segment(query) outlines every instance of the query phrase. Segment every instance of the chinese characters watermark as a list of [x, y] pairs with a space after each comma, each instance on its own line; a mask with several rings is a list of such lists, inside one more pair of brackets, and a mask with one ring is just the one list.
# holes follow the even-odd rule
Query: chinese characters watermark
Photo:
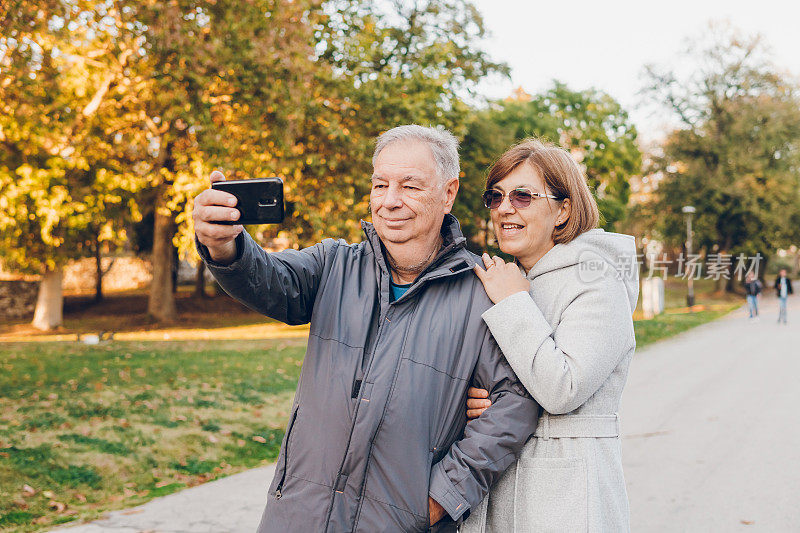
[[580, 256], [580, 278], [587, 282], [596, 280], [603, 276], [608, 270], [612, 270], [617, 279], [634, 279], [641, 272], [642, 277], [667, 279], [672, 271], [675, 278], [687, 280], [709, 279], [714, 281], [735, 279], [743, 282], [749, 274], [758, 277], [763, 256], [759, 253], [753, 256], [748, 256], [742, 253], [736, 255], [720, 253], [709, 253], [704, 257], [700, 254], [681, 254], [671, 259], [666, 253], [629, 256], [622, 256], [611, 261], [595, 253], [587, 251]]

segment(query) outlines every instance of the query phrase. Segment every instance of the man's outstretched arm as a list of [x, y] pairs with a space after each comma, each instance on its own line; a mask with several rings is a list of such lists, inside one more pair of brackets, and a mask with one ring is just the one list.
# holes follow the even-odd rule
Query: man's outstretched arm
[[[287, 250], [268, 254], [239, 226], [215, 223], [221, 220], [235, 220], [239, 213], [235, 208], [236, 197], [220, 190], [208, 189], [196, 197], [193, 214], [195, 229], [197, 251], [213, 275], [227, 293], [251, 309], [288, 324], [301, 324], [310, 321], [316, 294], [324, 271], [326, 253], [337, 246], [338, 242], [330, 240], [302, 250]], [[224, 180], [223, 174], [216, 170], [211, 177], [211, 182]]]

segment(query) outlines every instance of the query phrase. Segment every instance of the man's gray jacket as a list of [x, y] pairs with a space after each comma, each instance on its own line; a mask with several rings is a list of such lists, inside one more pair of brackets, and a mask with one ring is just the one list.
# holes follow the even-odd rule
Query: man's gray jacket
[[[256, 311], [288, 324], [310, 323], [308, 347], [259, 532], [427, 531], [429, 494], [450, 514], [439, 529], [452, 529], [468, 510], [478, 505], [494, 481], [511, 464], [535, 428], [539, 407], [518, 381], [480, 317], [492, 304], [471, 269], [478, 258], [467, 251], [457, 220], [448, 214], [441, 229], [445, 241], [439, 254], [399, 300], [389, 303], [389, 274], [381, 242], [371, 224], [361, 222], [367, 239], [355, 245], [331, 238], [307, 249], [266, 253], [244, 232], [237, 239], [238, 257], [228, 266], [216, 265], [198, 242], [198, 249], [218, 282], [230, 295]], [[466, 424], [466, 393], [470, 385], [489, 390], [493, 405], [482, 416]]]

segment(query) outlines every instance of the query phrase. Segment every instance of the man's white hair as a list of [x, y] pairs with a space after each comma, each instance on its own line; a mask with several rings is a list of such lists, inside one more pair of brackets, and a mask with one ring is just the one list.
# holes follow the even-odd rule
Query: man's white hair
[[436, 164], [436, 168], [442, 185], [453, 178], [459, 178], [460, 168], [458, 150], [458, 141], [454, 135], [443, 128], [425, 127], [418, 125], [401, 125], [393, 128], [383, 133], [377, 138], [376, 145], [372, 160], [374, 165], [378, 156], [383, 149], [396, 142], [409, 140], [422, 142], [430, 148]]

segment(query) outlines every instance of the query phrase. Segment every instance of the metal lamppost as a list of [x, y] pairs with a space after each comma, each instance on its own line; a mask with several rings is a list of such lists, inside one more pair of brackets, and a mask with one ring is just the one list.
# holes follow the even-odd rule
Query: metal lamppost
[[[682, 211], [685, 215], [687, 228], [686, 239], [686, 243], [687, 263], [692, 253], [692, 217], [696, 210], [693, 206], [683, 206]], [[693, 286], [693, 275], [687, 275], [687, 305], [689, 309], [692, 313], [695, 300]]]

